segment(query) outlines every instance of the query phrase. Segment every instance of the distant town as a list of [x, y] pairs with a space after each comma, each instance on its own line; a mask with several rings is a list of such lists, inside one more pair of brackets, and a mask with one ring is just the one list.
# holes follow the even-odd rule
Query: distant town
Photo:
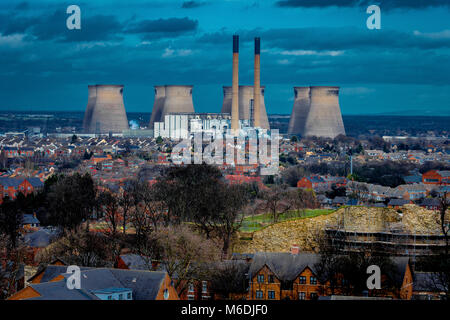
[[[450, 149], [446, 130], [420, 132], [420, 126], [414, 128], [416, 136], [380, 136], [362, 132], [355, 137], [342, 135], [334, 138], [305, 137], [283, 134], [279, 144], [279, 175], [261, 176], [259, 165], [224, 164], [220, 166], [192, 165], [181, 168], [172, 165], [171, 150], [179, 141], [169, 138], [100, 134], [86, 135], [80, 132], [81, 116], [29, 114], [16, 114], [21, 130], [13, 131], [5, 130], [0, 137], [0, 183], [2, 216], [14, 212], [18, 229], [11, 250], [16, 253], [4, 267], [3, 298], [20, 299], [87, 298], [65, 287], [54, 288], [51, 281], [67, 278], [67, 265], [80, 265], [82, 275], [97, 275], [110, 284], [89, 283], [89, 299], [166, 299], [200, 300], [209, 299], [333, 299], [340, 296], [385, 299], [438, 299], [448, 293], [444, 283], [435, 284], [440, 271], [428, 263], [445, 252], [446, 246], [439, 219], [444, 199], [448, 199], [450, 184]], [[346, 253], [349, 265], [362, 257], [357, 254], [370, 250], [377, 263], [395, 266], [396, 271], [391, 275], [393, 283], [384, 283], [384, 290], [355, 289], [360, 279], [344, 279], [333, 285], [334, 277], [345, 277], [346, 268], [330, 276], [325, 257]], [[139, 276], [137, 271], [148, 270], [149, 274], [139, 280], [154, 289], [149, 296], [127, 279]], [[235, 207], [227, 211], [227, 199], [220, 200], [218, 194], [235, 194]], [[280, 122], [280, 116], [269, 116], [271, 127]], [[144, 125], [150, 117], [136, 116], [136, 123]], [[177, 221], [192, 221], [196, 227], [192, 229]], [[5, 229], [7, 236], [4, 241], [11, 241], [11, 229]], [[205, 216], [200, 216], [188, 209], [201, 210]], [[63, 124], [49, 130], [48, 123]], [[173, 189], [166, 184], [176, 180]], [[200, 202], [195, 207], [190, 201]]]

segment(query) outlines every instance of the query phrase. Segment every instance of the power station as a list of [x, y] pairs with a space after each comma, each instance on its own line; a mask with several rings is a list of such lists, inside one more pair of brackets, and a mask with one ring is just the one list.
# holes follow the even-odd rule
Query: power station
[[[239, 135], [239, 132], [254, 128], [264, 131], [270, 130], [264, 97], [265, 87], [260, 85], [260, 77], [261, 67], [260, 63], [261, 41], [257, 36], [254, 40], [254, 85], [239, 85], [239, 35], [233, 35], [232, 54], [232, 85], [223, 87], [223, 101], [221, 113], [214, 114], [210, 113], [196, 114], [192, 97], [193, 85], [154, 85], [155, 97], [148, 130], [140, 135], [162, 134], [166, 137], [172, 138], [183, 138], [187, 135], [181, 131], [194, 132], [200, 130], [231, 129], [234, 135]], [[298, 134], [304, 137], [309, 136], [328, 137], [333, 138], [341, 134], [346, 135], [339, 105], [339, 87], [325, 86], [310, 86], [306, 87], [294, 87], [295, 98], [287, 134]], [[122, 133], [133, 134], [129, 128], [123, 100], [123, 85], [88, 85], [88, 101], [83, 121], [84, 132], [89, 134]]]
[[309, 136], [325, 137], [334, 138], [339, 135], [345, 135], [345, 131], [340, 109], [339, 100], [339, 87], [327, 86], [312, 86], [310, 87], [294, 87], [294, 91], [295, 95], [294, 104], [288, 128], [288, 134], [298, 134], [304, 137]]
[[92, 85], [88, 87], [88, 103], [85, 114], [84, 121], [84, 131], [87, 133], [103, 134], [108, 133], [121, 133], [129, 128], [123, 100], [123, 85]]

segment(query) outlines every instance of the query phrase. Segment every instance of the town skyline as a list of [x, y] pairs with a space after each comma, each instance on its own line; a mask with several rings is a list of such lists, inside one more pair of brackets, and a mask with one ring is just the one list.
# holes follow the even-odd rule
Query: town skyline
[[70, 30], [66, 29], [67, 6], [54, 1], [43, 1], [38, 4], [25, 2], [19, 3], [8, 2], [1, 5], [0, 48], [3, 71], [0, 76], [3, 85], [0, 89], [1, 111], [84, 111], [87, 101], [87, 85], [101, 83], [124, 84], [124, 102], [128, 112], [151, 112], [154, 97], [153, 86], [160, 84], [192, 84], [195, 109], [199, 112], [220, 112], [223, 99], [222, 86], [231, 85], [231, 66], [230, 39], [233, 34], [241, 35], [240, 85], [251, 84], [253, 75], [252, 42], [255, 36], [261, 37], [261, 84], [266, 86], [265, 96], [268, 114], [291, 114], [295, 86], [324, 85], [341, 86], [341, 112], [346, 115], [371, 114], [449, 115], [450, 87], [449, 53], [450, 39], [447, 24], [449, 15], [448, 4], [444, 1], [435, 1], [429, 5], [407, 4], [397, 1], [381, 2], [381, 30], [369, 30], [366, 25], [367, 15], [365, 1], [348, 1], [346, 5], [330, 2], [309, 6], [303, 1], [151, 1], [147, 2], [133, 1], [125, 8], [119, 1], [80, 3], [82, 30]]

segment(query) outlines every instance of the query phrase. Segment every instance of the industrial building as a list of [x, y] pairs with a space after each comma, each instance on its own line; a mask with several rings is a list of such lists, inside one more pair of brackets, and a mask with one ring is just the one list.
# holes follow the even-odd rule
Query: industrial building
[[232, 119], [231, 130], [240, 130], [239, 123], [240, 120], [249, 120], [250, 126], [263, 129], [270, 130], [264, 99], [264, 87], [260, 87], [260, 38], [255, 38], [254, 82], [254, 86], [239, 86], [239, 38], [236, 34], [233, 38], [233, 57], [232, 86], [223, 86], [224, 98], [222, 108], [222, 113], [231, 113]]
[[125, 130], [129, 129], [128, 122], [123, 100], [123, 85], [90, 85], [88, 88], [88, 104], [85, 113], [83, 124], [84, 131], [87, 133], [103, 134], [108, 133], [120, 133]]
[[[255, 113], [254, 102], [254, 86], [242, 85], [239, 88], [238, 98], [239, 106], [239, 120], [248, 120], [251, 126], [255, 127], [256, 120], [254, 117]], [[264, 97], [264, 92], [265, 86], [260, 87], [260, 126], [258, 127], [269, 130], [270, 128], [266, 111]], [[222, 113], [231, 113], [232, 103], [232, 87], [224, 86], [223, 88], [224, 98], [222, 108]]]
[[339, 135], [345, 135], [345, 131], [339, 104], [339, 87], [323, 86], [313, 86], [309, 87], [294, 87], [295, 96], [293, 109], [290, 120], [288, 130], [288, 134], [298, 134], [303, 137], [310, 136], [325, 137], [334, 138]]
[[219, 133], [222, 134], [226, 132], [226, 130], [230, 128], [231, 124], [231, 118], [230, 114], [222, 113], [188, 113], [170, 113], [165, 115], [164, 122], [154, 122], [154, 138], [158, 137], [174, 139], [185, 139], [197, 132], [209, 132], [214, 136]]

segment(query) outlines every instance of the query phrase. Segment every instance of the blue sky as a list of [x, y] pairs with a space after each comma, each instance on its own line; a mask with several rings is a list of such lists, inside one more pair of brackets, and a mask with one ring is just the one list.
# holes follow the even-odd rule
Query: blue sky
[[[266, 86], [265, 101], [269, 113], [291, 113], [293, 99], [293, 86], [314, 85], [335, 85], [341, 87], [340, 103], [343, 114], [373, 114], [450, 115], [450, 0], [265, 0], [255, 1], [219, 0], [103, 1], [67, 2], [54, 0], [24, 2], [7, 0], [0, 3], [0, 110], [76, 110], [83, 111], [87, 103], [87, 85], [100, 83], [124, 84], [124, 98], [127, 111], [151, 111], [153, 103], [153, 84], [194, 84], [194, 106], [198, 112], [219, 112], [222, 104], [222, 86], [231, 84], [231, 36], [235, 33], [240, 34], [240, 84], [253, 84], [253, 37], [261, 36], [261, 82]], [[366, 7], [371, 4], [379, 4], [381, 8], [381, 30], [369, 30], [366, 26]], [[81, 30], [67, 30], [66, 25], [66, 7], [76, 3], [81, 9]]]

